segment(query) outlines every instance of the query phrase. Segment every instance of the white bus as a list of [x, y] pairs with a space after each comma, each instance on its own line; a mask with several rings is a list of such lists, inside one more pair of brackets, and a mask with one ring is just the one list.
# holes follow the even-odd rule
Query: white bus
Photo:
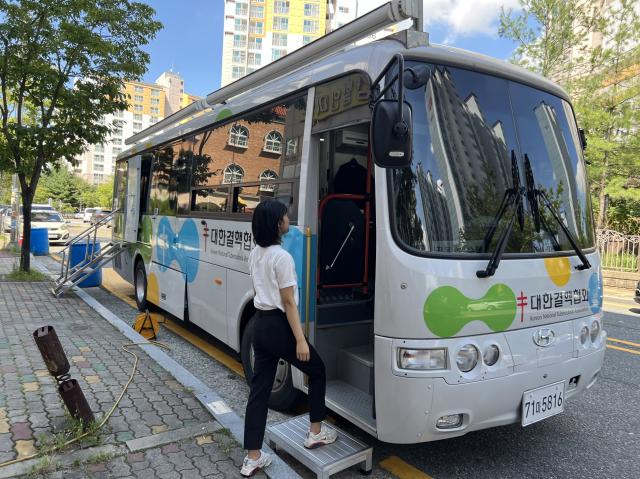
[[[126, 242], [126, 251], [113, 260], [116, 271], [134, 285], [139, 308], [150, 303], [205, 330], [240, 354], [248, 379], [252, 373], [251, 339], [254, 311], [247, 259], [253, 245], [250, 218], [259, 200], [272, 197], [288, 205], [292, 226], [282, 244], [295, 258], [300, 292], [300, 316], [310, 340], [326, 363], [328, 407], [380, 440], [393, 443], [417, 443], [454, 437], [476, 430], [519, 422], [524, 426], [562, 412], [567, 400], [593, 386], [603, 365], [606, 337], [602, 324], [602, 284], [583, 153], [584, 142], [566, 92], [548, 80], [504, 62], [452, 48], [389, 38], [315, 57], [310, 45], [223, 89], [199, 113], [178, 123], [173, 119], [148, 132], [119, 158], [116, 170], [114, 239]], [[270, 406], [286, 410], [306, 388], [303, 375], [282, 361], [274, 382]], [[325, 48], [335, 35], [317, 41]]]

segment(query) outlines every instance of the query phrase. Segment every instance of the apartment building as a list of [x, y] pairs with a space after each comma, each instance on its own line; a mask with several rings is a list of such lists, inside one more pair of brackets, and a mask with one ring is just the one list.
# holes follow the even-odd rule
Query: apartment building
[[[371, 11], [386, 2], [386, 0], [225, 0], [221, 86], [226, 85], [264, 66]], [[392, 27], [379, 34], [373, 35], [359, 43], [365, 43], [395, 31]]]
[[97, 184], [107, 180], [114, 175], [117, 155], [125, 148], [124, 140], [148, 127], [167, 116], [186, 106], [199, 98], [184, 92], [184, 80], [180, 75], [171, 71], [162, 73], [155, 83], [135, 82], [125, 82], [125, 92], [129, 100], [129, 109], [104, 116], [103, 123], [114, 127], [113, 134], [102, 144], [92, 145], [81, 155], [77, 159], [77, 165], [73, 167], [73, 171], [91, 184]]
[[232, 82], [276, 60], [325, 34], [326, 11], [327, 5], [326, 0], [225, 0], [224, 31], [222, 65], [222, 86]]

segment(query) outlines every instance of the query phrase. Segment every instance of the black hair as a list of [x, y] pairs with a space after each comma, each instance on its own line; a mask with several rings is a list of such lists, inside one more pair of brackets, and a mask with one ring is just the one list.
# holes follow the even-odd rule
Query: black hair
[[276, 200], [268, 199], [260, 202], [254, 210], [252, 220], [252, 231], [254, 240], [260, 247], [267, 247], [275, 244], [279, 244], [279, 223], [288, 212], [288, 208], [282, 203]]

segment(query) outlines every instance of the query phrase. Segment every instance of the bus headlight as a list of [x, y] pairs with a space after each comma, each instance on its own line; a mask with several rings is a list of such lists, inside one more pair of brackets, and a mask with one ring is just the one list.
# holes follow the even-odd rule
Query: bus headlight
[[592, 324], [591, 325], [590, 333], [591, 341], [594, 342], [596, 341], [600, 333], [600, 325], [598, 320], [594, 320]]
[[475, 368], [477, 364], [479, 357], [479, 352], [477, 348], [472, 344], [467, 344], [460, 348], [457, 354], [456, 361], [458, 367], [460, 371], [464, 372], [468, 372]]
[[483, 354], [483, 360], [486, 365], [491, 366], [495, 365], [499, 358], [500, 353], [497, 345], [493, 344], [486, 348]]
[[579, 336], [581, 344], [584, 345], [589, 337], [589, 329], [587, 326], [583, 326], [580, 331], [580, 336]]
[[398, 367], [402, 369], [419, 370], [432, 370], [445, 369], [446, 367], [447, 348], [431, 349], [412, 349], [398, 348]]

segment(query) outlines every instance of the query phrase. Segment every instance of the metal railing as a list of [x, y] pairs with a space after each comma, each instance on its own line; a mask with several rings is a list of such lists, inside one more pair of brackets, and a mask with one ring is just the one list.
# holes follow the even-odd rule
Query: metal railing
[[612, 230], [604, 229], [600, 229], [596, 231], [597, 237], [597, 246], [601, 256], [601, 263], [603, 269], [625, 272], [640, 272], [640, 235], [626, 235]]
[[[53, 289], [54, 295], [58, 296], [74, 284], [80, 281], [84, 280], [85, 275], [90, 273], [95, 269], [101, 267], [122, 251], [122, 246], [124, 242], [120, 241], [116, 242], [112, 240], [98, 250], [96, 247], [98, 229], [108, 223], [119, 210], [115, 210], [66, 243], [64, 248], [59, 253], [61, 257], [60, 270], [60, 274], [56, 281], [56, 285]], [[71, 264], [71, 247], [82, 243], [86, 241], [85, 254], [85, 258], [73, 266]]]

